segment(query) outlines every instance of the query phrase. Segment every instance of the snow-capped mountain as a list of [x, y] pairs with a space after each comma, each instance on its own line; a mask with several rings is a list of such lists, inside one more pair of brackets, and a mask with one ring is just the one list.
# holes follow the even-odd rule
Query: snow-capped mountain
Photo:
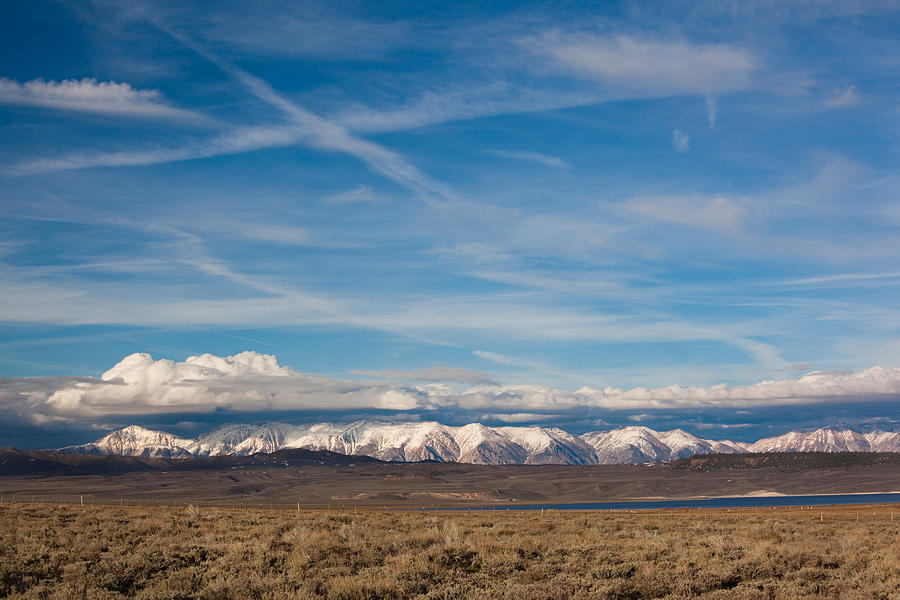
[[833, 426], [810, 431], [797, 431], [749, 444], [724, 440], [702, 439], [680, 429], [661, 432], [645, 427], [633, 426], [615, 430], [590, 432], [577, 437], [557, 428], [533, 427], [489, 427], [476, 423], [455, 427], [433, 422], [400, 422], [359, 421], [348, 424], [323, 423], [302, 425], [275, 423], [259, 425], [226, 424], [195, 439], [180, 438], [168, 433], [131, 426], [115, 431], [92, 443], [64, 448], [63, 452], [161, 457], [199, 457], [223, 455], [247, 455], [289, 448], [301, 448], [396, 461], [434, 461], [485, 464], [612, 464], [668, 461], [697, 454], [790, 451], [814, 451], [827, 452], [860, 451], [900, 452], [900, 427], [882, 426]]
[[404, 461], [428, 460], [483, 464], [586, 464], [661, 461], [700, 452], [743, 451], [736, 443], [702, 440], [683, 431], [657, 432], [645, 427], [633, 427], [605, 432], [594, 432], [578, 437], [557, 428], [533, 427], [487, 427], [478, 423], [455, 427], [433, 422], [413, 422], [387, 423], [375, 421], [359, 421], [349, 424], [324, 423], [305, 425], [274, 423], [258, 426], [235, 424], [221, 426], [195, 439], [183, 439], [168, 433], [131, 426], [111, 433], [92, 443], [64, 448], [63, 451], [97, 454], [120, 454], [151, 457], [200, 457], [222, 455], [246, 455], [288, 448], [302, 448], [373, 457], [383, 460]]
[[149, 430], [139, 426], [133, 425], [112, 432], [94, 442], [77, 446], [72, 446], [60, 449], [60, 452], [99, 455], [103, 454], [137, 456], [152, 458], [173, 458], [190, 457], [196, 455], [190, 448], [195, 442], [190, 439], [184, 439], [168, 433], [160, 431]]
[[680, 429], [663, 432], [659, 432], [646, 427], [633, 426], [615, 430], [585, 433], [580, 437], [595, 448], [600, 463], [607, 464], [669, 461], [697, 454], [716, 453], [741, 453], [746, 451], [743, 444], [725, 440], [719, 441], [702, 439]]
[[205, 456], [220, 454], [244, 455], [259, 452], [270, 452], [282, 448], [305, 448], [313, 450], [327, 450], [344, 454], [369, 456], [383, 460], [408, 461], [428, 460], [488, 464], [531, 464], [546, 463], [569, 464], [591, 464], [597, 461], [592, 447], [580, 439], [559, 429], [536, 427], [512, 427], [490, 428], [477, 423], [454, 428], [434, 422], [415, 422], [387, 423], [372, 421], [358, 421], [350, 424], [325, 423], [296, 426], [274, 423], [254, 428], [240, 425], [222, 427], [200, 437], [189, 448], [194, 455]]
[[854, 427], [835, 425], [808, 431], [793, 431], [783, 435], [762, 439], [749, 446], [749, 452], [788, 452], [792, 451], [817, 452], [900, 452], [900, 433], [895, 426], [886, 425]]

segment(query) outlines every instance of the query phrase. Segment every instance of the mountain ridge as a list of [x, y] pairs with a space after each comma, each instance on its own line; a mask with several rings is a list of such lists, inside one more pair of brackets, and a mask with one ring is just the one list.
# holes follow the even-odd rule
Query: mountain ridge
[[58, 449], [64, 453], [131, 456], [149, 458], [187, 458], [221, 456], [244, 456], [293, 448], [328, 451], [351, 456], [367, 456], [381, 460], [411, 462], [426, 460], [478, 464], [565, 464], [576, 465], [666, 462], [700, 454], [732, 454], [767, 452], [900, 452], [900, 427], [896, 424], [834, 425], [807, 430], [798, 430], [748, 443], [700, 438], [682, 429], [659, 431], [641, 426], [590, 432], [577, 436], [558, 428], [505, 426], [489, 427], [479, 423], [451, 427], [437, 422], [387, 422], [362, 420], [349, 423], [320, 423], [297, 425], [276, 422], [260, 425], [224, 424], [193, 439], [135, 425], [116, 430], [93, 442]]

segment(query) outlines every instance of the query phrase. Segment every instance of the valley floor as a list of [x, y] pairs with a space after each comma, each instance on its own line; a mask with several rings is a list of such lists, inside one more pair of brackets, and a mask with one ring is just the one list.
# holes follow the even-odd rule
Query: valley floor
[[900, 491], [900, 464], [880, 464], [840, 467], [791, 469], [783, 468], [726, 469], [713, 471], [678, 470], [664, 464], [571, 466], [545, 465], [490, 466], [440, 463], [385, 463], [287, 466], [277, 461], [239, 467], [194, 469], [199, 463], [188, 461], [165, 462], [162, 470], [104, 475], [3, 475], [0, 469], [0, 499], [62, 501], [91, 504], [196, 504], [226, 506], [270, 506], [274, 505], [331, 508], [362, 506], [420, 508], [424, 507], [591, 502], [610, 500], [785, 494], [790, 495]]
[[0, 597], [22, 599], [115, 599], [120, 598], [226, 600], [230, 599], [383, 598], [503, 599], [556, 598], [776, 599], [783, 598], [900, 598], [900, 511], [894, 520], [892, 507], [831, 508], [804, 510], [622, 512], [500, 512], [486, 513], [310, 510], [305, 512], [185, 507], [139, 508], [10, 503], [0, 505]]

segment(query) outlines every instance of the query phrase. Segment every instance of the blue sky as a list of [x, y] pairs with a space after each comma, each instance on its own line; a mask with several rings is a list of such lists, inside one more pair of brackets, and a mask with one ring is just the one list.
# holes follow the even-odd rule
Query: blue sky
[[[24, 446], [30, 436], [77, 436], [89, 429], [139, 420], [159, 425], [284, 417], [296, 420], [368, 415], [380, 402], [345, 402], [349, 389], [408, 390], [444, 385], [443, 401], [386, 409], [390, 417], [556, 424], [582, 430], [637, 423], [740, 438], [831, 419], [895, 418], [900, 365], [898, 149], [899, 11], [890, 3], [810, 2], [572, 3], [275, 3], [130, 2], [34, 2], [0, 7], [0, 377], [0, 437]], [[179, 405], [130, 412], [112, 402], [101, 409], [61, 411], [51, 396], [86, 377], [95, 379], [134, 352], [179, 362], [193, 355], [231, 356], [246, 351], [277, 356], [279, 364], [344, 385], [330, 412], [304, 403], [190, 408]], [[561, 403], [582, 388], [654, 391], [621, 406], [597, 399]], [[753, 389], [768, 380], [790, 388], [751, 403], [712, 389]], [[821, 372], [835, 387], [795, 389], [804, 374]], [[474, 384], [492, 388], [476, 410], [461, 400]], [[546, 389], [554, 401], [540, 405], [509, 388]], [[672, 385], [706, 390], [688, 401]], [[260, 389], [255, 379], [234, 390]], [[116, 400], [133, 407], [135, 395]]]

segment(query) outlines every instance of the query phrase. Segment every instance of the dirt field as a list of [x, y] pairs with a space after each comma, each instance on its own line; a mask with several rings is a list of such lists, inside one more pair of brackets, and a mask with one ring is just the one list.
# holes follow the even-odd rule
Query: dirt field
[[667, 465], [550, 466], [489, 466], [454, 464], [400, 463], [287, 465], [277, 462], [192, 470], [190, 460], [164, 464], [164, 470], [103, 475], [0, 475], [0, 496], [7, 499], [15, 495], [19, 500], [64, 499], [77, 502], [81, 496], [89, 503], [182, 504], [233, 506], [296, 505], [297, 501], [308, 507], [372, 506], [387, 507], [408, 507], [583, 502], [624, 499], [665, 498], [741, 495], [758, 493], [807, 494], [900, 491], [900, 465], [892, 464], [790, 470], [779, 468], [723, 470], [709, 472], [674, 470]]
[[651, 513], [593, 512], [411, 512], [368, 509], [289, 511], [249, 509], [105, 507], [25, 504], [0, 504], [0, 598], [97, 599], [127, 598], [200, 600], [321, 598], [348, 599], [401, 598], [567, 599], [572, 598], [755, 598], [900, 598], [900, 514], [895, 507], [864, 507], [800, 510], [686, 510]]

